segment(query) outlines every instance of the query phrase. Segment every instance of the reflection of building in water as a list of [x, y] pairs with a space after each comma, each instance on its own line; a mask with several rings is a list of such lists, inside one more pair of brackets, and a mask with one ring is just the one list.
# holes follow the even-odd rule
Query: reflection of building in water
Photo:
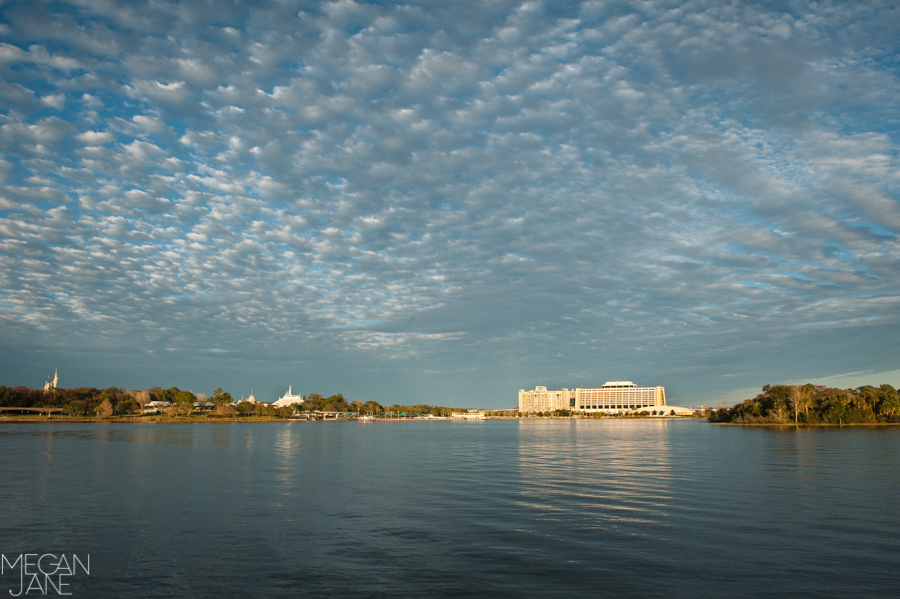
[[548, 530], [557, 530], [561, 523], [579, 530], [606, 531], [618, 535], [625, 529], [614, 528], [629, 525], [639, 527], [626, 531], [643, 536], [647, 533], [646, 525], [666, 522], [677, 511], [684, 511], [683, 494], [672, 493], [679, 484], [691, 484], [676, 474], [680, 467], [673, 462], [672, 448], [677, 441], [681, 447], [691, 447], [691, 437], [684, 424], [664, 419], [615, 419], [539, 420], [524, 419], [517, 421], [517, 477], [513, 502], [528, 513], [527, 519], [546, 523]]
[[519, 413], [550, 411], [562, 409], [583, 412], [622, 412], [636, 410], [641, 408], [666, 406], [665, 391], [664, 387], [639, 387], [630, 381], [606, 382], [601, 388], [589, 388], [563, 389], [559, 391], [549, 391], [543, 386], [538, 386], [532, 391], [519, 390]]

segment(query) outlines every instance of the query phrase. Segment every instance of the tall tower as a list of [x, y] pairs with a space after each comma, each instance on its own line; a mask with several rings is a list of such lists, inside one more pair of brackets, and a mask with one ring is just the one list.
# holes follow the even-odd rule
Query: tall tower
[[58, 371], [61, 366], [65, 363], [66, 359], [56, 367], [52, 381], [48, 380], [44, 386], [44, 392], [48, 392], [52, 389], [56, 389], [58, 382]]

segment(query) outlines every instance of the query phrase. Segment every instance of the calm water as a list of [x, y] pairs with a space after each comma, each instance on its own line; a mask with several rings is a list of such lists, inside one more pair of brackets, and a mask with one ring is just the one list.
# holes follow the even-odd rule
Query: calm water
[[[90, 554], [91, 574], [72, 581], [74, 597], [575, 597], [896, 597], [900, 591], [900, 428], [778, 429], [719, 427], [696, 421], [489, 421], [485, 422], [179, 424], [0, 424], [0, 551], [7, 556], [36, 552]], [[0, 592], [18, 588], [18, 579], [6, 574]]]

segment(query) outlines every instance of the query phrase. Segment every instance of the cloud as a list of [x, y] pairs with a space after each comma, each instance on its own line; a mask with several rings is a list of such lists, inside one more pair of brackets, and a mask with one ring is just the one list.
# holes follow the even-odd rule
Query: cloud
[[93, 145], [104, 144], [114, 140], [114, 136], [108, 132], [86, 131], [77, 135], [77, 137], [87, 145]]
[[[802, 4], [775, 12], [763, 5], [642, 3], [641, 8], [589, 2], [572, 5], [491, 3], [476, 7], [376, 5], [344, 1], [306, 7], [196, 4], [123, 6], [94, 1], [53, 16], [10, 5], [0, 57], [0, 93], [9, 103], [0, 123], [4, 186], [0, 195], [0, 320], [7, 353], [22, 346], [51, 351], [83, 347], [155, 356], [137, 377], [166, 371], [165, 347], [181, 347], [180, 364], [194, 364], [198, 376], [262, 390], [294, 372], [321, 389], [329, 386], [386, 400], [399, 376], [411, 390], [438, 389], [431, 403], [449, 403], [461, 393], [487, 405], [508, 405], [516, 389], [535, 384], [592, 385], [615, 376], [669, 385], [672, 398], [709, 398], [773, 381], [854, 369], [888, 371], [888, 339], [897, 336], [897, 203], [896, 74], [891, 66], [898, 12], [873, 2], [849, 6]], [[270, 370], [266, 381], [258, 380], [259, 360]]]
[[58, 110], [62, 110], [65, 105], [66, 99], [64, 94], [53, 94], [41, 98], [41, 102], [46, 105], [54, 108]]

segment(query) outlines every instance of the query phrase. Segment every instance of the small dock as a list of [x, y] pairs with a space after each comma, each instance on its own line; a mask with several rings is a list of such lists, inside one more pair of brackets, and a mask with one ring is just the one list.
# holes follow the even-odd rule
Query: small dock
[[301, 412], [295, 416], [292, 416], [291, 419], [298, 420], [329, 420], [348, 419], [350, 418], [349, 414], [355, 414], [355, 413], [316, 411], [310, 412]]

